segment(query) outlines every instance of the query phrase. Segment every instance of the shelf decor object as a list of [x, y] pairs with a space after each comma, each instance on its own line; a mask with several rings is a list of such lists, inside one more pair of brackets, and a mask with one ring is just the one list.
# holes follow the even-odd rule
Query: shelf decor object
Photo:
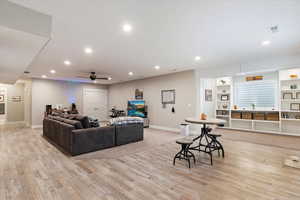
[[231, 118], [236, 119], [241, 119], [241, 112], [232, 112], [231, 114]]
[[223, 107], [223, 109], [228, 109], [228, 105], [225, 104], [221, 107]]
[[248, 76], [250, 77], [246, 77], [246, 81], [252, 81], [263, 80], [263, 76]]
[[283, 93], [283, 98], [284, 100], [288, 99], [289, 100], [293, 99], [293, 93], [287, 92], [289, 93]]
[[297, 92], [296, 95], [296, 99], [300, 99], [300, 92]]
[[221, 95], [221, 101], [229, 101], [229, 95]]
[[290, 108], [290, 110], [296, 111], [300, 111], [300, 103], [291, 103]]
[[266, 113], [266, 120], [269, 121], [279, 121], [279, 113]]
[[253, 113], [253, 119], [256, 120], [265, 120], [265, 113], [256, 112], [258, 113]]
[[290, 89], [294, 90], [298, 88], [296, 84], [292, 84], [291, 86], [290, 84]]
[[4, 95], [0, 95], [0, 102], [4, 102]]
[[252, 119], [252, 113], [250, 112], [242, 112], [242, 119]]
[[221, 84], [224, 85], [226, 84], [226, 81], [224, 80], [220, 80]]
[[229, 110], [217, 110], [217, 115], [220, 116], [229, 116]]
[[296, 74], [291, 74], [289, 77], [292, 79], [297, 79], [298, 77], [298, 75]]

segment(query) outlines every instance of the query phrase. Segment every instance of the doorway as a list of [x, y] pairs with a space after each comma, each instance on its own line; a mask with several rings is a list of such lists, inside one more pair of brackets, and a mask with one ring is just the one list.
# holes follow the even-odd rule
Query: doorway
[[98, 119], [100, 121], [107, 121], [108, 119], [108, 94], [107, 89], [86, 89], [86, 87], [83, 91], [83, 113], [86, 117], [87, 116]]

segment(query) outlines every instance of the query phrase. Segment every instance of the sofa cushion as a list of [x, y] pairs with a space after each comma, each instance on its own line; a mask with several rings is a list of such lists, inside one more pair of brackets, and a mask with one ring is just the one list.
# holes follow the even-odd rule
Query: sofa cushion
[[52, 116], [52, 118], [50, 119], [58, 121], [63, 121], [61, 120], [63, 119], [58, 116]]
[[60, 117], [68, 119], [69, 118], [69, 114], [64, 113], [60, 115], [62, 116]]
[[67, 124], [73, 125], [75, 128], [76, 129], [83, 129], [83, 128], [82, 124], [78, 121], [74, 120], [64, 119], [63, 122]]
[[53, 119], [54, 116], [52, 115], [48, 115], [47, 118], [52, 119]]
[[64, 122], [64, 118], [60, 117], [56, 117], [56, 120], [62, 122]]
[[139, 117], [119, 117], [117, 118], [113, 118], [110, 120], [110, 124], [115, 125], [120, 125], [133, 124], [137, 124], [144, 123], [144, 119]]
[[68, 119], [75, 120], [76, 120], [76, 118], [78, 114], [69, 114], [68, 117]]
[[84, 129], [85, 128], [90, 128], [91, 127], [89, 121], [88, 117], [86, 116], [77, 115], [75, 119], [76, 120], [80, 121]]

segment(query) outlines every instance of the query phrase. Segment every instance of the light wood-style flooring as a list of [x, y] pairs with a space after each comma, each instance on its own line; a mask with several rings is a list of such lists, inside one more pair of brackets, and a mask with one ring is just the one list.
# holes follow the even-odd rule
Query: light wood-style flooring
[[[172, 164], [173, 155], [179, 150], [179, 146], [174, 142], [175, 138], [174, 133], [161, 132], [165, 138], [170, 138], [163, 143], [139, 149], [137, 145], [130, 144], [135, 151], [122, 147], [128, 154], [117, 155], [120, 151], [116, 150], [115, 155], [110, 152], [109, 156], [104, 157], [98, 156], [82, 156], [72, 158], [63, 154], [45, 140], [41, 135], [41, 130], [35, 130], [23, 128], [0, 128], [0, 200], [34, 200], [112, 200], [116, 199], [125, 200], [146, 200], [150, 199], [159, 200], [253, 200], [300, 200], [300, 170], [283, 166], [283, 159], [290, 155], [300, 155], [300, 151], [238, 141], [223, 139], [226, 155], [225, 159], [214, 156], [214, 166], [210, 166], [208, 156], [201, 154], [196, 154], [197, 162], [189, 171], [184, 161], [177, 161], [175, 168]], [[157, 131], [146, 128], [146, 139], [151, 141], [151, 132], [155, 132], [152, 138], [157, 140]]]

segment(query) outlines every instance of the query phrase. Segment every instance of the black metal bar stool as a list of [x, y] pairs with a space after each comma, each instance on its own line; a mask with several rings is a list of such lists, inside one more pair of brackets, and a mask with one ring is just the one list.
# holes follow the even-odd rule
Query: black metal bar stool
[[183, 138], [181, 139], [176, 140], [176, 143], [181, 145], [181, 149], [175, 156], [173, 160], [173, 165], [175, 165], [175, 163], [176, 159], [180, 159], [179, 160], [183, 159], [188, 161], [188, 165], [190, 169], [190, 158], [193, 158], [195, 164], [195, 158], [194, 154], [190, 151], [189, 150], [190, 145], [193, 143], [193, 140], [188, 138]]
[[220, 156], [220, 152], [221, 150], [222, 154], [223, 159], [225, 156], [224, 149], [222, 145], [218, 140], [219, 136], [220, 138], [221, 136], [222, 135], [216, 134], [211, 133], [212, 129], [211, 128], [207, 128], [208, 136], [211, 140], [208, 144], [206, 148], [210, 148], [211, 151], [218, 151], [218, 156]]

